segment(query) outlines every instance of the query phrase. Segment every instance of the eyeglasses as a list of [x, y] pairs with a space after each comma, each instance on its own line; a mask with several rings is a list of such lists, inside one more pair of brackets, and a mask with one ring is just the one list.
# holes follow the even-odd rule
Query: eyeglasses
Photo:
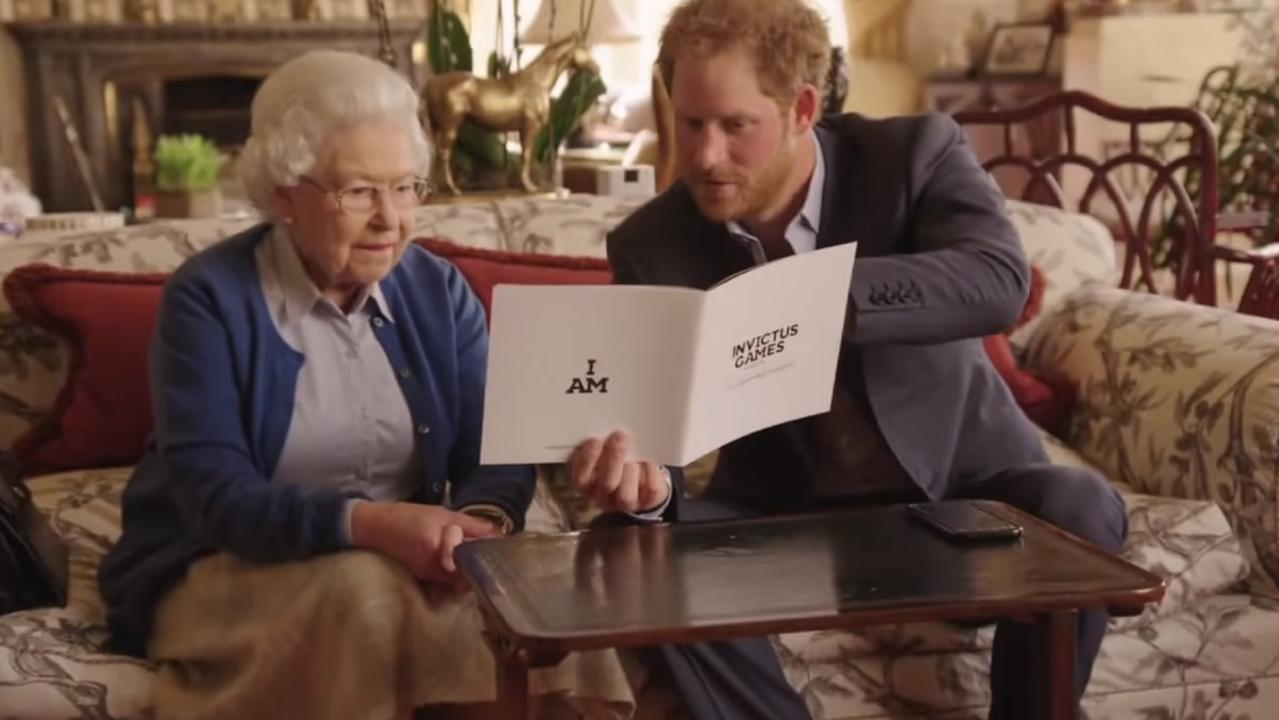
[[408, 209], [421, 204], [430, 194], [432, 189], [429, 181], [419, 177], [409, 177], [391, 184], [377, 184], [361, 183], [337, 190], [331, 190], [310, 177], [302, 176], [300, 179], [330, 196], [342, 211], [350, 213], [369, 213], [380, 205], [382, 196], [386, 194], [392, 204], [399, 209]]

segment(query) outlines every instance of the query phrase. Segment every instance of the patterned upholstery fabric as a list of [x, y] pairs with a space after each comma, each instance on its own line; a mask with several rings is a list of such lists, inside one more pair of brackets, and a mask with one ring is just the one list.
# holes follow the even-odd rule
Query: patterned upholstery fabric
[[[1085, 219], [1009, 204], [1031, 259], [1045, 271], [1050, 284], [1039, 326], [1023, 331], [1032, 367], [1065, 373], [1079, 384], [1083, 400], [1064, 443], [1044, 437], [1050, 456], [1059, 464], [1094, 464], [1121, 485], [1129, 503], [1132, 532], [1126, 556], [1168, 579], [1168, 599], [1138, 617], [1117, 620], [1106, 639], [1085, 706], [1092, 720], [1270, 719], [1279, 703], [1279, 606], [1264, 595], [1279, 568], [1276, 534], [1276, 377], [1272, 361], [1279, 356], [1279, 324], [1114, 290], [1114, 253], [1108, 239]], [[143, 662], [102, 653], [104, 611], [93, 580], [99, 560], [119, 531], [119, 499], [127, 468], [48, 475], [30, 480], [38, 504], [71, 542], [73, 577], [68, 608], [22, 612], [0, 618], [0, 718], [150, 718], [150, 668]], [[934, 623], [868, 628], [862, 631], [792, 634], [775, 638], [788, 676], [804, 694], [817, 719], [984, 718], [991, 628], [965, 629]], [[604, 233], [639, 201], [592, 197], [429, 206], [417, 216], [417, 232], [492, 249], [602, 256]], [[74, 267], [163, 272], [249, 223], [201, 221], [149, 225], [38, 242], [22, 240], [0, 244], [0, 275], [31, 261]], [[0, 444], [6, 446], [52, 403], [69, 359], [61, 343], [17, 321], [0, 298]], [[544, 468], [528, 527], [537, 533], [583, 526], [593, 513], [561, 475]], [[714, 461], [710, 456], [692, 476], [705, 477]]]
[[1252, 583], [1273, 593], [1279, 576], [1279, 366], [1279, 322], [1211, 308], [1193, 307], [1164, 297], [1097, 286], [1079, 288], [1043, 319], [1028, 348], [1026, 360], [1031, 367], [1050, 369], [1071, 378], [1080, 393], [1064, 439], [1111, 478], [1153, 495], [1211, 500], [1226, 512], [1254, 569]]
[[[1192, 607], [1202, 598], [1234, 588], [1247, 578], [1250, 568], [1226, 515], [1215, 503], [1204, 500], [1182, 499], [1141, 494], [1127, 484], [1115, 483], [1128, 508], [1129, 535], [1123, 555], [1129, 561], [1161, 576], [1167, 584], [1166, 595], [1159, 604], [1148, 606], [1140, 616], [1112, 619], [1112, 628], [1126, 630], [1142, 626]], [[1060, 440], [1040, 430], [1040, 434], [1050, 461], [1057, 465], [1086, 468], [1106, 475]]]
[[[151, 710], [151, 665], [136, 659], [105, 653], [102, 649], [106, 640], [105, 609], [97, 588], [97, 567], [120, 532], [120, 499], [130, 468], [48, 474], [28, 481], [36, 505], [52, 519], [55, 529], [68, 540], [71, 572], [68, 590], [69, 600], [65, 608], [19, 612], [0, 618], [0, 717], [33, 720], [76, 717], [99, 719], [149, 718]], [[566, 515], [542, 485], [525, 520], [528, 532], [567, 531]]]
[[[414, 231], [422, 236], [439, 237], [460, 244], [490, 249], [603, 257], [605, 232], [637, 207], [643, 199], [596, 196], [572, 196], [566, 199], [512, 199], [461, 204], [434, 204], [419, 209]], [[50, 238], [0, 242], [0, 276], [23, 264], [46, 263], [62, 267], [143, 272], [170, 272], [193, 253], [253, 225], [255, 220], [179, 220]], [[68, 357], [66, 346], [57, 339], [17, 319], [0, 296], [0, 446], [7, 447], [52, 405], [65, 376]]]
[[[48, 241], [19, 240], [0, 244], [0, 277], [19, 266], [34, 263], [44, 263], [61, 267], [140, 272], [166, 272], [176, 268], [186, 257], [251, 225], [250, 221], [180, 221], [71, 235]], [[0, 294], [0, 446], [8, 447], [39, 417], [48, 411], [63, 383], [69, 360], [68, 348], [62, 341], [19, 319]]]
[[[1229, 717], [1233, 720], [1271, 720], [1279, 692], [1279, 606], [1258, 596], [1234, 594], [1212, 596], [1191, 610], [1137, 629], [1110, 632], [1106, 637], [1083, 705], [1089, 720], [1200, 720]], [[795, 645], [787, 636], [777, 643], [789, 681], [802, 692], [815, 718], [830, 720], [924, 718], [954, 720], [984, 720], [989, 700], [988, 688], [990, 627], [954, 641], [958, 648], [948, 652], [926, 652], [917, 648], [937, 640], [928, 634], [942, 632], [935, 626], [927, 628], [907, 627], [882, 642], [876, 654], [857, 654], [855, 636], [844, 633], [821, 633]]]
[[464, 204], [432, 205], [418, 213], [414, 228], [415, 235], [447, 239], [453, 242], [494, 250], [505, 249], [505, 239], [499, 219], [491, 201]]
[[600, 257], [605, 256], [606, 232], [619, 223], [647, 199], [642, 197], [616, 197], [593, 195], [574, 195], [566, 199], [535, 198], [502, 200], [495, 203], [508, 251], [533, 252]]
[[[1054, 305], [1072, 290], [1082, 285], [1097, 284], [1114, 287], [1119, 279], [1115, 242], [1106, 227], [1092, 216], [1066, 212], [1057, 208], [1008, 199], [1006, 209], [1018, 232], [1029, 261], [1044, 274], [1045, 286], [1042, 308], [1046, 309]], [[1012, 333], [1009, 339], [1016, 345], [1023, 345], [1032, 334], [1039, 321], [1037, 316]]]
[[[119, 501], [128, 468], [46, 475], [30, 482], [37, 505], [52, 518], [56, 528], [69, 539], [73, 569], [69, 603], [66, 609], [27, 611], [0, 618], [0, 706], [8, 717], [36, 720], [59, 718], [146, 718], [150, 711], [149, 664], [101, 652], [105, 640], [104, 611], [95, 583], [96, 565], [119, 532]], [[965, 630], [938, 623], [871, 627], [859, 633], [834, 632], [789, 634], [776, 639], [789, 678], [805, 695], [818, 718], [887, 718], [908, 708], [919, 714], [984, 706], [992, 629]], [[1170, 704], [1188, 683], [1219, 702], [1219, 694], [1234, 686], [1238, 695], [1247, 682], [1276, 684], [1274, 666], [1279, 657], [1279, 608], [1247, 596], [1216, 594], [1186, 610], [1169, 608], [1166, 616], [1115, 621], [1117, 630], [1107, 637], [1089, 707], [1133, 707], [1121, 699], [1141, 688], [1143, 698], [1154, 697], [1147, 688], [1163, 688]], [[1128, 557], [1150, 568], [1181, 567], [1178, 558], [1198, 557], [1217, 569], [1196, 570], [1218, 585], [1239, 574], [1243, 564], [1236, 552], [1231, 556], [1229, 529], [1213, 518], [1212, 503], [1128, 495], [1129, 506], [1137, 508]], [[569, 528], [567, 508], [542, 484], [529, 517], [529, 532], [550, 532]], [[1079, 463], [1066, 448], [1049, 448], [1061, 462]], [[1176, 591], [1178, 577], [1169, 596], [1190, 599], [1197, 593]], [[1196, 550], [1207, 546], [1217, 548], [1215, 559]], [[1094, 717], [1135, 717], [1116, 713]]]
[[149, 716], [152, 667], [141, 660], [104, 653], [101, 649], [106, 640], [105, 611], [96, 586], [97, 566], [120, 532], [119, 503], [129, 468], [47, 475], [28, 483], [37, 507], [51, 517], [57, 531], [69, 541], [70, 571], [67, 608], [25, 611], [0, 617], [0, 716], [32, 720], [63, 718], [145, 718]]

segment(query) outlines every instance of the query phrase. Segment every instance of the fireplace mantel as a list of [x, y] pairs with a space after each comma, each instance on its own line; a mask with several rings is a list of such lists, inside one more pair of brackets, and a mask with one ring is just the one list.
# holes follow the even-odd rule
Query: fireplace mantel
[[[126, 151], [131, 103], [124, 100], [129, 93], [141, 98], [150, 128], [163, 128], [162, 103], [158, 100], [164, 80], [220, 74], [261, 77], [286, 60], [310, 49], [325, 48], [357, 51], [377, 57], [378, 29], [373, 21], [279, 21], [236, 24], [97, 24], [58, 22], [14, 23], [6, 26], [21, 46], [24, 60], [33, 185], [48, 211], [87, 209], [91, 204], [54, 109], [53, 97], [62, 97], [79, 132], [107, 209], [130, 205], [127, 183], [132, 161]], [[422, 35], [423, 21], [417, 18], [392, 21], [392, 39], [402, 71], [413, 73], [412, 46]]]

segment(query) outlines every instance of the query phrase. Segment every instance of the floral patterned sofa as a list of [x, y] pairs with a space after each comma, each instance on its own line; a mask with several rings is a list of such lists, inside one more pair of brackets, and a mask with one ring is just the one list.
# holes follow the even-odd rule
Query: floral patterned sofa
[[[1274, 600], [1279, 573], [1279, 323], [1113, 288], [1117, 275], [1113, 245], [1099, 223], [1035, 205], [1009, 204], [1030, 256], [1047, 280], [1043, 310], [1013, 337], [1029, 367], [1067, 376], [1080, 397], [1061, 440], [1044, 435], [1056, 462], [1092, 464], [1117, 483], [1128, 499], [1132, 530], [1126, 557], [1168, 578], [1167, 598], [1138, 617], [1114, 621], [1084, 704], [1091, 720], [1224, 718], [1266, 720], [1279, 716], [1279, 607]], [[26, 478], [36, 500], [71, 546], [72, 577], [67, 607], [19, 612], [0, 618], [0, 717], [27, 720], [151, 717], [148, 663], [103, 653], [104, 613], [95, 582], [97, 564], [119, 531], [119, 501], [127, 466], [76, 470]], [[818, 719], [981, 718], [985, 713], [991, 628], [962, 629], [940, 624], [913, 624], [844, 632], [803, 633], [775, 638], [789, 679], [803, 692]], [[423, 207], [418, 216], [417, 232], [491, 250], [602, 257], [604, 233], [641, 202], [635, 199], [573, 196]], [[194, 252], [250, 225], [250, 221], [176, 221], [80, 235], [23, 238], [0, 245], [0, 276], [26, 264], [141, 273], [167, 272]], [[7, 448], [50, 412], [76, 355], [64, 340], [18, 315], [0, 298], [0, 446]], [[569, 529], [589, 520], [587, 505], [564, 488], [562, 474], [546, 469], [528, 522], [532, 531]]]

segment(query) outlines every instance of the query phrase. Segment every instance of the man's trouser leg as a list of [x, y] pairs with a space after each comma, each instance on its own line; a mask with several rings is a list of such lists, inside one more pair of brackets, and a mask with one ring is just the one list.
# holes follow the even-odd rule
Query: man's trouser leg
[[[1095, 473], [1082, 469], [1041, 464], [1010, 470], [983, 481], [973, 482], [956, 489], [955, 496], [1001, 501], [1027, 512], [1113, 553], [1121, 551], [1127, 532], [1127, 517], [1123, 501], [1108, 481]], [[1036, 682], [1030, 677], [1033, 667], [1033, 628], [1026, 624], [1004, 620], [997, 627], [992, 655], [991, 678], [992, 702], [989, 720], [1023, 720], [1034, 717], [1034, 698], [1029, 697]], [[1076, 678], [1076, 696], [1081, 698], [1086, 687], [1109, 620], [1108, 612], [1102, 608], [1083, 610], [1079, 613]]]
[[[689, 715], [695, 720], [810, 720], [811, 716], [802, 698], [786, 681], [777, 655], [767, 636], [718, 642], [707, 642], [658, 646], [648, 655], [664, 667], [680, 696]], [[690, 522], [733, 519], [744, 516], [743, 512], [726, 505], [707, 500], [683, 499], [680, 503], [680, 522]], [[612, 515], [605, 523], [617, 522], [617, 515]]]

